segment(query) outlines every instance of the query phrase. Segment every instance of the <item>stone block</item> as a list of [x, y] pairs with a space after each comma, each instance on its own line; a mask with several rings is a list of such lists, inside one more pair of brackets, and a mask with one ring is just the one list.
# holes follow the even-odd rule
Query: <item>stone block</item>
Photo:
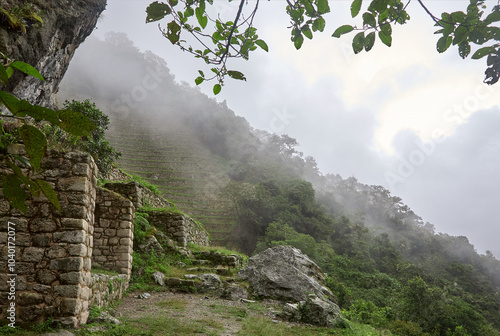
[[15, 266], [16, 270], [16, 274], [21, 275], [25, 275], [34, 274], [35, 269], [34, 268], [34, 264], [31, 262], [17, 262]]
[[120, 238], [120, 240], [119, 244], [123, 246], [132, 246], [133, 242], [134, 241], [130, 238]]
[[84, 263], [83, 267], [84, 271], [90, 271], [91, 269], [92, 263], [92, 259], [87, 257], [85, 258], [84, 259]]
[[72, 245], [68, 245], [68, 252], [70, 256], [76, 256], [85, 257], [87, 254], [87, 246], [83, 244], [70, 244]]
[[38, 247], [49, 247], [50, 245], [51, 239], [51, 235], [45, 234], [37, 234], [32, 237], [33, 246]]
[[80, 299], [74, 298], [65, 298], [61, 300], [61, 304], [60, 308], [61, 312], [62, 315], [71, 316], [76, 316], [80, 314], [82, 307], [82, 302]]
[[88, 178], [85, 176], [74, 176], [72, 177], [68, 177], [59, 179], [57, 185], [58, 190], [67, 191], [76, 191], [84, 193], [89, 191], [90, 189], [90, 184]]
[[117, 234], [117, 230], [113, 229], [105, 229], [104, 231], [104, 235], [109, 236], [107, 237], [116, 236]]
[[68, 204], [70, 205], [61, 205], [61, 215], [62, 217], [71, 218], [85, 218], [86, 213], [86, 209], [84, 206], [78, 205]]
[[[40, 284], [34, 284], [33, 286], [33, 290], [37, 291], [37, 292], [45, 294], [49, 294], [51, 292], [52, 288], [52, 286]], [[47, 301], [44, 297], [44, 301], [47, 302]]]
[[[16, 233], [16, 241], [15, 241], [17, 246], [30, 246], [31, 244], [31, 235], [28, 233], [18, 232], [20, 233]], [[2, 242], [5, 241], [7, 240], [2, 240]]]
[[30, 322], [38, 320], [41, 316], [43, 312], [42, 308], [38, 306], [34, 305], [30, 306], [24, 307], [19, 307], [19, 315], [20, 319], [24, 322]]
[[18, 304], [23, 306], [36, 305], [44, 302], [44, 297], [42, 294], [34, 292], [28, 292], [25, 291], [21, 292], [16, 292], [17, 296], [16, 300]]
[[80, 298], [83, 300], [89, 300], [91, 296], [92, 291], [91, 290], [89, 287], [84, 287], [83, 289], [82, 287]]
[[117, 237], [112, 237], [108, 240], [108, 244], [112, 246], [114, 246], [118, 244], [119, 242], [119, 238]]
[[36, 279], [39, 283], [47, 285], [51, 285], [57, 278], [57, 276], [55, 272], [49, 270], [43, 269], [39, 270], [38, 270], [36, 274]]
[[57, 225], [55, 221], [51, 219], [38, 218], [33, 220], [32, 220], [30, 224], [30, 231], [35, 233], [42, 232], [53, 232], [57, 230]]
[[81, 292], [82, 289], [80, 285], [56, 285], [58, 286], [54, 286], [54, 293], [62, 297], [69, 298], [77, 298], [80, 296]]
[[110, 225], [110, 220], [106, 219], [99, 219], [99, 222], [100, 223], [96, 224], [96, 230], [98, 225], [99, 228], [108, 228]]
[[118, 229], [116, 235], [119, 237], [132, 237], [132, 230], [130, 229]]
[[67, 272], [69, 273], [64, 273], [59, 275], [61, 282], [61, 284], [66, 285], [75, 285], [80, 284], [85, 282], [85, 273], [83, 272]]
[[63, 258], [67, 256], [67, 249], [62, 245], [54, 245], [49, 248], [47, 253], [47, 257], [51, 259], [56, 259]]
[[76, 229], [80, 229], [86, 231], [88, 230], [88, 226], [89, 226], [87, 221], [81, 218], [64, 218], [62, 219], [61, 220], [61, 227], [65, 229], [71, 228]]
[[[0, 231], [7, 231], [9, 226], [11, 227], [15, 228], [16, 233], [21, 232], [28, 232], [28, 220], [24, 218], [10, 217], [2, 217], [4, 218], [0, 218]], [[9, 225], [9, 221], [11, 224]]]
[[84, 265], [84, 261], [82, 257], [70, 257], [68, 258], [61, 259], [55, 260], [51, 260], [50, 267], [50, 268], [54, 270], [69, 271], [80, 271], [82, 270]]
[[85, 241], [86, 235], [86, 231], [82, 230], [75, 230], [73, 231], [69, 231], [55, 232], [52, 237], [54, 242], [76, 243], [84, 243]]
[[132, 227], [132, 222], [128, 221], [121, 221], [120, 224], [120, 228], [123, 229], [131, 229]]
[[24, 249], [24, 252], [22, 256], [22, 260], [26, 262], [39, 262], [43, 257], [45, 249], [44, 248], [36, 247], [28, 247]]
[[88, 164], [84, 163], [78, 163], [73, 166], [72, 171], [73, 175], [80, 176], [90, 176], [91, 174], [90, 166]]

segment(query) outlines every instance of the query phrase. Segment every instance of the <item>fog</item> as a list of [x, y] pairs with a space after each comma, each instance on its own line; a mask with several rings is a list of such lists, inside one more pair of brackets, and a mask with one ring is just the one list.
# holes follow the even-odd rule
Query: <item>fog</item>
[[[415, 7], [410, 9], [412, 25], [395, 29], [392, 48], [388, 48], [378, 43], [371, 52], [354, 55], [349, 46], [350, 36], [336, 40], [329, 36], [336, 26], [349, 22], [347, 16], [336, 14], [347, 10], [348, 4], [340, 2], [327, 19], [326, 33], [304, 43], [301, 51], [295, 51], [286, 28], [288, 24], [281, 2], [263, 2], [256, 22], [260, 37], [268, 42], [270, 53], [256, 52], [248, 62], [238, 61], [230, 66], [245, 73], [248, 82], [228, 81], [222, 92], [216, 99], [250, 122], [252, 127], [290, 136], [297, 139], [304, 154], [315, 158], [322, 173], [340, 174], [344, 178], [354, 176], [362, 183], [384, 186], [410, 206], [414, 212], [435, 226], [438, 232], [466, 236], [479, 252], [490, 250], [499, 258], [500, 247], [496, 240], [500, 233], [500, 221], [495, 213], [500, 201], [498, 193], [500, 158], [500, 83], [491, 88], [481, 84], [485, 65], [484, 61], [461, 60], [455, 49], [440, 55], [435, 51], [436, 36], [431, 21]], [[174, 76], [177, 81], [192, 86], [198, 70], [205, 66], [192, 57], [177, 50], [162, 36], [155, 24], [145, 25], [145, 11], [148, 1], [110, 0], [93, 36], [102, 39], [110, 31], [126, 33], [140, 51], [151, 50], [165, 61], [171, 73], [160, 76]], [[99, 80], [122, 84], [112, 90], [129, 92], [149, 75], [153, 79], [154, 70], [143, 69], [136, 73], [134, 68], [120, 63], [120, 59], [107, 59], [103, 57], [86, 72], [77, 75], [91, 77], [98, 73]], [[76, 52], [76, 57], [99, 54], [99, 50], [90, 49], [85, 42]], [[115, 102], [125, 112], [130, 104], [123, 96]], [[155, 99], [162, 105], [161, 94], [150, 90], [146, 99]], [[109, 62], [119, 64], [122, 71], [108, 74]], [[464, 2], [436, 2], [435, 6], [460, 5]], [[201, 85], [199, 90], [211, 96], [211, 85]], [[230, 13], [234, 5], [217, 7], [225, 14]], [[175, 99], [173, 92], [167, 96]]]

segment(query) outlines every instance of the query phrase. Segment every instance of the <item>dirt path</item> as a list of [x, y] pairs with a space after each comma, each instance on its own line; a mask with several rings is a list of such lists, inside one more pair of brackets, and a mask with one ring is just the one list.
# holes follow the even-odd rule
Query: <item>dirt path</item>
[[272, 302], [260, 302], [257, 304], [226, 300], [204, 294], [192, 294], [168, 292], [152, 292], [148, 299], [143, 299], [139, 298], [139, 292], [132, 292], [127, 295], [119, 306], [115, 308], [120, 320], [139, 321], [145, 318], [174, 318], [178, 321], [180, 325], [191, 325], [195, 324], [207, 331], [204, 335], [234, 336], [242, 329], [242, 324], [245, 319], [254, 316], [266, 316], [270, 319], [274, 318], [277, 311], [278, 311], [277, 304]]

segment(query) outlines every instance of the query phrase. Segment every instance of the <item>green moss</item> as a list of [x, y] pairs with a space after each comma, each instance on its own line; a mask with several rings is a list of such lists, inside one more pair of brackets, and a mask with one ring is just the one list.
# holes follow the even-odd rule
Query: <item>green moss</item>
[[42, 19], [31, 4], [25, 4], [25, 5], [13, 7], [8, 10], [4, 8], [0, 8], [0, 22], [12, 29], [20, 32], [24, 35], [27, 31], [27, 27], [29, 22], [34, 22], [43, 23]]

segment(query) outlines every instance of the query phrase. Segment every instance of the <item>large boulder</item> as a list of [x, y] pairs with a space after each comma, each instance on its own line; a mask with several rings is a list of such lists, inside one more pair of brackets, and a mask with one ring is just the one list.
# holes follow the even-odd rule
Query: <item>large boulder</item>
[[338, 325], [342, 321], [341, 312], [339, 306], [331, 301], [323, 300], [313, 294], [309, 294], [307, 299], [305, 303], [300, 306], [301, 321], [306, 323], [323, 326], [329, 327], [333, 327]]
[[284, 301], [289, 301], [298, 302], [307, 300], [307, 294], [316, 294], [319, 298], [327, 300], [333, 299], [333, 295], [329, 289], [324, 286], [325, 280], [324, 275], [318, 265], [311, 260], [298, 249], [290, 246], [277, 246], [268, 249], [250, 258], [246, 267], [238, 272], [238, 277], [249, 282], [253, 295], [260, 297], [271, 298]]

